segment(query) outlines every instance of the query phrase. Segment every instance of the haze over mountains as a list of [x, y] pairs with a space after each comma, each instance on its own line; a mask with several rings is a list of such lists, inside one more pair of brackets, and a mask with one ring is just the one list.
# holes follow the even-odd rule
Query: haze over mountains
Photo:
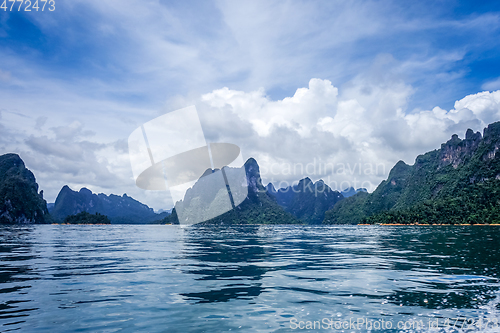
[[[418, 156], [413, 166], [400, 161], [392, 168], [387, 179], [381, 183], [373, 193], [367, 193], [365, 189], [350, 188], [340, 192], [333, 190], [321, 180], [314, 182], [307, 177], [290, 187], [276, 190], [272, 184], [263, 187], [258, 162], [251, 157], [243, 166], [247, 181], [248, 194], [241, 204], [221, 215], [209, 219], [204, 223], [243, 224], [321, 224], [396, 223], [500, 223], [500, 121], [486, 127], [483, 134], [468, 129], [462, 141], [456, 134], [439, 149]], [[98, 213], [108, 216], [112, 223], [179, 223], [176, 211], [157, 214], [150, 208], [125, 194], [121, 196], [113, 195], [95, 194], [84, 187], [77, 192], [64, 185], [49, 212], [42, 191], [38, 192], [38, 187], [34, 175], [27, 169], [19, 156], [15, 154], [0, 155], [0, 223], [7, 224], [61, 222], [65, 217], [83, 212]], [[217, 193], [202, 185], [205, 177], [201, 177], [175, 206], [184, 209], [184, 218], [206, 213], [199, 207], [217, 207]], [[225, 167], [226, 172], [230, 175], [233, 169]]]

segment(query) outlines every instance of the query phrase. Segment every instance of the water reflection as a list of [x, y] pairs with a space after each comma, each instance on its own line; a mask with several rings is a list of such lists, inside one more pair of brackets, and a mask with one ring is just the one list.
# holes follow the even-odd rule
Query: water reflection
[[6, 325], [25, 322], [19, 318], [28, 316], [30, 311], [37, 310], [37, 308], [30, 305], [31, 300], [27, 297], [27, 293], [26, 289], [31, 287], [27, 281], [31, 280], [36, 273], [31, 265], [31, 261], [37, 257], [33, 254], [33, 250], [28, 238], [33, 228], [27, 227], [20, 227], [0, 226], [1, 239], [0, 246], [0, 295], [2, 295], [2, 300], [0, 304], [0, 319], [7, 320]]
[[184, 259], [194, 259], [195, 263], [184, 267], [183, 271], [187, 274], [194, 274], [197, 281], [204, 281], [219, 280], [224, 281], [220, 287], [200, 292], [190, 292], [180, 294], [189, 300], [194, 300], [200, 303], [213, 302], [226, 302], [232, 299], [248, 299], [259, 296], [264, 290], [259, 282], [270, 268], [258, 264], [266, 261], [269, 257], [265, 240], [258, 234], [259, 226], [239, 226], [225, 228], [219, 226], [211, 227], [195, 225], [188, 229], [185, 240], [186, 251], [182, 254]]
[[500, 265], [500, 259], [497, 255], [500, 242], [500, 235], [493, 229], [474, 227], [371, 227], [336, 228], [328, 227], [250, 227], [246, 226], [215, 229], [201, 226], [189, 230], [186, 236], [186, 251], [182, 256], [195, 262], [182, 267], [185, 273], [195, 275], [197, 281], [217, 281], [217, 284], [206, 284], [195, 291], [180, 294], [186, 299], [201, 302], [227, 302], [233, 299], [256, 299], [263, 293], [284, 292], [300, 296], [296, 303], [307, 303], [318, 302], [318, 295], [323, 303], [334, 302], [351, 304], [351, 310], [388, 304], [403, 308], [393, 310], [400, 314], [415, 314], [415, 308], [434, 310], [445, 309], [478, 309], [497, 299], [499, 286], [497, 276]]
[[405, 228], [403, 233], [400, 227], [387, 227], [391, 232], [381, 240], [382, 249], [380, 254], [391, 259], [394, 271], [405, 272], [403, 280], [395, 280], [395, 292], [388, 296], [388, 300], [395, 304], [405, 306], [417, 306], [432, 309], [444, 309], [479, 308], [493, 302], [498, 296], [498, 275], [500, 267], [500, 259], [498, 252], [500, 241], [500, 235], [496, 227], [456, 226], [427, 227], [419, 226]]
[[[186, 274], [194, 274], [196, 281], [217, 281], [217, 284], [204, 284], [201, 291], [181, 293], [186, 299], [201, 302], [225, 302], [235, 299], [257, 298], [261, 293], [291, 291], [308, 294], [313, 297], [332, 293], [324, 290], [324, 283], [337, 275], [331, 270], [338, 270], [342, 272], [353, 267], [360, 269], [384, 264], [377, 258], [368, 260], [366, 250], [376, 246], [375, 234], [368, 232], [352, 233], [344, 234], [342, 230], [322, 227], [267, 226], [240, 226], [222, 227], [194, 226], [186, 230], [185, 249], [182, 258], [186, 260], [194, 260], [194, 263], [185, 264], [182, 268]], [[283, 279], [278, 285], [269, 285], [264, 287], [260, 281], [264, 279], [272, 279], [275, 275]], [[312, 282], [319, 282], [318, 287], [306, 287]], [[315, 301], [300, 299], [298, 303]], [[207, 285], [215, 287], [207, 289]]]

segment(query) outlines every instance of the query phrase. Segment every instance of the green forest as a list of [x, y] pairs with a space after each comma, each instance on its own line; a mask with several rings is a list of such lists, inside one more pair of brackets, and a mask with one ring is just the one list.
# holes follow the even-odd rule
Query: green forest
[[500, 180], [495, 179], [483, 183], [479, 183], [462, 190], [454, 196], [450, 196], [434, 200], [427, 200], [423, 202], [406, 209], [385, 211], [362, 219], [361, 224], [449, 224], [453, 225], [466, 224], [500, 224]]
[[84, 211], [74, 215], [65, 216], [67, 217], [64, 219], [64, 223], [69, 224], [111, 224], [111, 222], [108, 217], [99, 213], [91, 214], [85, 211]]

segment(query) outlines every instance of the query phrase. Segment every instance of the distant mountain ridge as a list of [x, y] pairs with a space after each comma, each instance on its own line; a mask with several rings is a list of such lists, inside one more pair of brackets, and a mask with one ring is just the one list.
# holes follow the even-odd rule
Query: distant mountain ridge
[[350, 187], [346, 189], [341, 191], [340, 193], [342, 194], [344, 198], [347, 198], [352, 196], [358, 193], [359, 192], [368, 192], [365, 188], [361, 188], [355, 189], [352, 187]]
[[[201, 223], [204, 224], [296, 224], [302, 222], [287, 212], [277, 204], [276, 199], [268, 193], [262, 182], [260, 175], [260, 169], [255, 159], [251, 158], [245, 162], [243, 167], [245, 171], [247, 182], [248, 194], [241, 204], [237, 206], [233, 209], [223, 214]], [[190, 205], [195, 202], [206, 201], [208, 195], [209, 200], [215, 200], [215, 194], [208, 193], [204, 195], [200, 189], [198, 182], [203, 181], [204, 176], [187, 192], [185, 198], [182, 203], [184, 205]], [[171, 215], [165, 218], [162, 222], [175, 224], [179, 223], [175, 207]], [[230, 173], [231, 168], [225, 167], [226, 173]]]
[[309, 224], [319, 224], [323, 221], [325, 212], [333, 207], [336, 203], [344, 198], [340, 192], [333, 190], [321, 180], [314, 183], [307, 177], [300, 180], [298, 184], [276, 190], [271, 182], [267, 186], [267, 191], [286, 212], [290, 213], [302, 221]]
[[[240, 195], [244, 201], [233, 209], [203, 223], [242, 224], [287, 224], [300, 223], [316, 224], [321, 222], [326, 224], [391, 223], [450, 223], [455, 224], [500, 223], [500, 121], [487, 126], [482, 134], [468, 129], [463, 140], [454, 135], [437, 149], [418, 156], [412, 166], [400, 161], [390, 170], [387, 180], [382, 181], [372, 194], [363, 189], [347, 189], [342, 192], [334, 191], [320, 180], [315, 183], [306, 177], [296, 185], [285, 189], [276, 190], [273, 185], [263, 186], [258, 163], [251, 157], [242, 167], [247, 179], [246, 187], [248, 193], [228, 188], [230, 196]], [[15, 154], [0, 155], [0, 223], [5, 224], [62, 222], [66, 216], [83, 212], [104, 214], [109, 217], [112, 223], [159, 223], [178, 223], [176, 212], [156, 214], [153, 209], [128, 196], [96, 194], [85, 188], [75, 191], [66, 186], [62, 188], [54, 204], [47, 205], [32, 173], [27, 169], [19, 156]], [[187, 212], [183, 217], [189, 219], [191, 214], [202, 214], [200, 203], [213, 207], [215, 213], [219, 207], [221, 189], [210, 188], [210, 177], [202, 177], [187, 191], [183, 201], [176, 203]], [[225, 168], [228, 178], [234, 172], [242, 173], [242, 168]], [[207, 175], [216, 171], [207, 169]], [[50, 215], [46, 207], [50, 207]]]
[[0, 156], [0, 224], [5, 224], [44, 223], [50, 222], [50, 217], [48, 213], [46, 201], [43, 198], [43, 191], [38, 192], [38, 185], [32, 172], [26, 168], [24, 162], [17, 154], [10, 153]]
[[[500, 122], [495, 122], [484, 129], [483, 135], [479, 132], [474, 133], [470, 128], [462, 141], [455, 133], [448, 142], [442, 144], [441, 148], [418, 156], [415, 161], [414, 165], [408, 165], [402, 161], [398, 162], [390, 172], [388, 178], [380, 184], [372, 194], [358, 194], [334, 206], [334, 208], [326, 213], [324, 223], [329, 224], [355, 224], [377, 214], [388, 211], [398, 211], [407, 210], [424, 203], [432, 205], [434, 201], [447, 202], [454, 197], [460, 194], [463, 200], [474, 203], [476, 199], [466, 192], [484, 191], [484, 186], [479, 189], [474, 186], [484, 183], [489, 187], [491, 191], [497, 191], [493, 181], [500, 180]], [[495, 206], [499, 204], [492, 199], [489, 204], [487, 198], [479, 203], [488, 210], [488, 205]], [[466, 215], [470, 213], [464, 213], [464, 219], [470, 219]], [[417, 222], [422, 218], [415, 217]]]
[[107, 216], [113, 224], [141, 224], [150, 223], [161, 219], [170, 214], [165, 212], [160, 214], [156, 214], [153, 209], [126, 195], [121, 196], [115, 195], [95, 194], [86, 188], [82, 188], [78, 192], [71, 190], [66, 184], [60, 191], [50, 212], [53, 217], [58, 221], [63, 221], [66, 216], [71, 215], [75, 215], [84, 211], [92, 214], [99, 213]]

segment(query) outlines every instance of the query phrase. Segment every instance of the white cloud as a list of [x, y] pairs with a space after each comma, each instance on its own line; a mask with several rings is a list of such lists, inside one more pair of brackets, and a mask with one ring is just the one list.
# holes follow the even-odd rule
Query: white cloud
[[[209, 106], [200, 106], [206, 113], [215, 108], [225, 109], [226, 114], [237, 115], [243, 127], [245, 123], [253, 129], [254, 135], [228, 137], [224, 139], [240, 144], [245, 155], [256, 157], [264, 170], [263, 175], [266, 181], [286, 181], [290, 183], [306, 176], [315, 179], [323, 178], [335, 188], [340, 189], [342, 184], [357, 182], [372, 190], [386, 177], [390, 169], [400, 158], [411, 164], [417, 155], [437, 148], [455, 133], [462, 137], [468, 128], [479, 131], [488, 123], [500, 120], [500, 91], [491, 93], [485, 92], [467, 96], [455, 103], [455, 109], [447, 111], [437, 107], [430, 110], [406, 112], [408, 99], [414, 90], [398, 80], [374, 80], [359, 76], [339, 91], [328, 80], [312, 79], [308, 88], [299, 88], [293, 96], [276, 101], [270, 100], [262, 89], [247, 93], [223, 88], [202, 96], [201, 101]], [[348, 169], [346, 174], [337, 174], [342, 164]], [[332, 166], [329, 171], [322, 168], [321, 163]], [[362, 170], [371, 166], [370, 173]]]
[[[48, 199], [52, 201], [62, 185], [84, 186], [107, 193], [127, 193], [156, 208], [163, 208], [167, 200], [161, 193], [145, 192], [134, 186], [124, 141], [136, 127], [165, 112], [197, 104], [208, 140], [238, 143], [246, 157], [254, 156], [263, 166], [305, 164], [319, 159], [331, 163], [371, 163], [384, 165], [386, 170], [362, 178], [376, 185], [400, 157], [411, 164], [417, 154], [436, 148], [454, 132], [462, 136], [467, 126], [479, 131], [486, 123], [498, 120], [498, 92], [471, 95], [458, 102], [453, 110], [447, 111], [435, 105], [451, 109], [452, 102], [477, 88], [464, 83], [468, 64], [482, 52], [498, 47], [499, 14], [479, 14], [452, 18], [439, 7], [416, 3], [409, 9], [391, 1], [276, 2], [270, 1], [233, 2], [229, 1], [201, 2], [194, 6], [181, 2], [114, 0], [76, 0], [62, 3], [51, 15], [26, 14], [26, 18], [40, 30], [40, 38], [19, 39], [0, 48], [0, 107], [2, 111], [0, 145], [2, 152], [20, 152], [34, 172]], [[7, 36], [15, 31], [6, 15], [0, 18], [0, 35]], [[273, 179], [293, 181], [306, 174], [281, 173]], [[438, 44], [435, 36], [450, 36], [451, 44]], [[497, 80], [483, 84], [485, 90], [498, 90]], [[350, 180], [354, 175], [335, 175], [335, 181]], [[326, 172], [319, 172], [316, 178], [326, 176]]]
[[481, 88], [484, 90], [492, 91], [500, 89], [500, 77], [494, 80], [490, 81], [489, 81], [483, 84]]
[[[135, 186], [131, 170], [126, 140], [119, 140], [106, 143], [96, 140], [94, 132], [86, 129], [82, 123], [75, 121], [66, 125], [52, 127], [45, 129], [43, 125], [34, 127], [34, 131], [29, 133], [13, 126], [3, 126], [5, 119], [1, 119], [0, 128], [3, 134], [0, 138], [0, 151], [18, 153], [24, 161], [26, 165], [35, 175], [37, 182], [44, 193], [45, 199], [49, 202], [54, 202], [62, 186], [68, 185], [75, 190], [86, 187], [97, 193], [120, 194], [126, 193], [138, 200], [146, 203], [155, 208], [167, 208], [173, 205], [169, 192], [145, 192]], [[36, 125], [45, 122], [45, 119], [36, 119]], [[10, 115], [7, 120], [17, 119]]]
[[326, 80], [312, 79], [309, 83], [309, 88], [299, 88], [292, 97], [288, 97], [278, 101], [271, 101], [266, 97], [263, 89], [248, 93], [240, 91], [232, 91], [227, 88], [219, 89], [202, 96], [202, 101], [208, 103], [212, 108], [222, 107], [229, 105], [232, 111], [241, 119], [249, 122], [256, 133], [260, 136], [267, 137], [274, 127], [281, 126], [296, 130], [302, 137], [308, 136], [319, 118], [323, 116], [334, 115], [336, 111], [336, 100], [338, 93], [337, 88], [333, 87], [330, 81]]
[[490, 92], [486, 91], [471, 95], [469, 95], [462, 99], [456, 102], [454, 106], [455, 110], [453, 110], [452, 114], [467, 113], [471, 112], [481, 121], [483, 126], [500, 119], [500, 90], [498, 91]]
[[[207, 139], [212, 142], [228, 142], [240, 145], [244, 158], [255, 157], [261, 166], [264, 182], [273, 181], [278, 187], [307, 176], [315, 180], [322, 178], [335, 189], [342, 189], [348, 186], [375, 188], [400, 158], [411, 164], [417, 155], [436, 148], [456, 133], [463, 136], [467, 128], [480, 131], [488, 123], [500, 120], [500, 91], [479, 93], [467, 96], [455, 103], [455, 108], [448, 111], [436, 106], [432, 109], [407, 112], [407, 102], [414, 90], [400, 80], [391, 76], [381, 79], [379, 75], [356, 77], [338, 90], [329, 80], [311, 79], [307, 88], [298, 88], [292, 96], [279, 100], [270, 99], [263, 89], [247, 92], [222, 88], [200, 96], [196, 102]], [[53, 201], [61, 187], [66, 184], [75, 189], [85, 186], [96, 192], [127, 194], [156, 208], [167, 208], [173, 204], [168, 192], [143, 191], [135, 186], [131, 171], [126, 138], [137, 124], [131, 123], [129, 131], [122, 129], [125, 138], [116, 140], [97, 135], [94, 127], [87, 129], [82, 120], [67, 119], [64, 125], [53, 126], [48, 117], [30, 118], [17, 113], [3, 111], [0, 127], [10, 123], [8, 135], [0, 140], [1, 149], [18, 152], [35, 175], [48, 200]], [[31, 129], [12, 126], [19, 119], [25, 119], [32, 123]], [[180, 99], [179, 103], [191, 103], [190, 99]]]

